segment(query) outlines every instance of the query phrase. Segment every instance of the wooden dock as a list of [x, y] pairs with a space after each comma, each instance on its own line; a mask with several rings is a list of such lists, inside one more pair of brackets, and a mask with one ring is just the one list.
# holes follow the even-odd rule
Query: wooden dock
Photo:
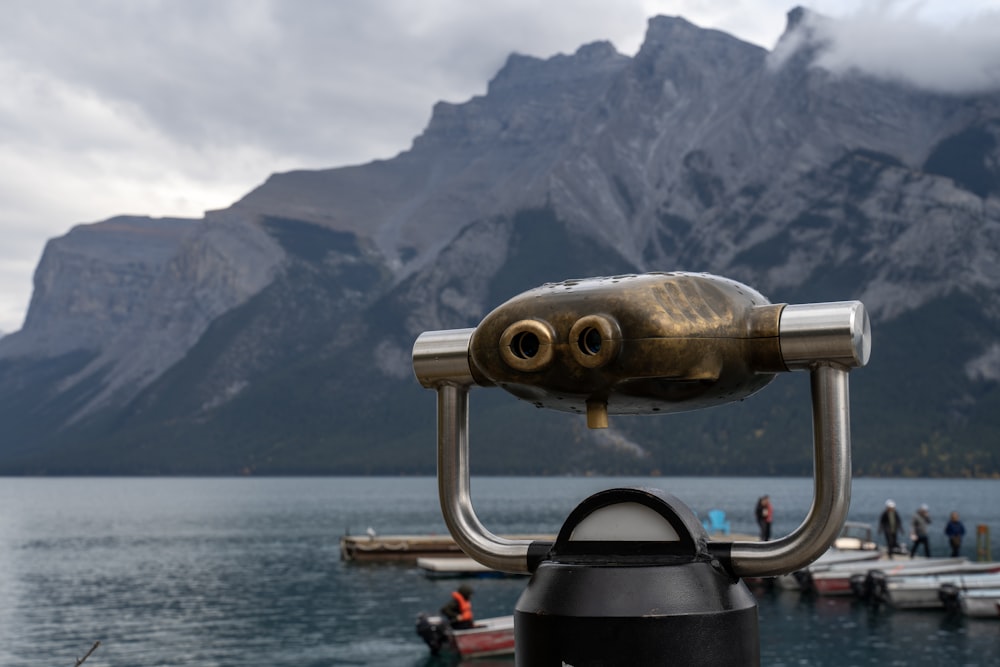
[[[345, 561], [372, 562], [407, 562], [416, 564], [418, 558], [453, 558], [466, 556], [449, 534], [435, 535], [345, 535], [340, 538], [341, 559]], [[758, 541], [757, 536], [736, 533], [728, 535], [716, 533], [710, 535], [710, 539], [718, 541]], [[555, 535], [506, 535], [508, 539], [555, 542]]]
[[[418, 558], [457, 557], [465, 557], [464, 553], [458, 546], [450, 535], [346, 535], [340, 538], [341, 559], [347, 561], [370, 562], [411, 562], [415, 564]], [[510, 539], [554, 541], [555, 535], [518, 535], [516, 536], [504, 536]]]

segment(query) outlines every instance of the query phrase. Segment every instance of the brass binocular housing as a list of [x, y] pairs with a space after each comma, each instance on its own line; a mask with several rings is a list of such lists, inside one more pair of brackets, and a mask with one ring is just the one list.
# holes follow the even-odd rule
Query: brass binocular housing
[[[738, 282], [712, 275], [673, 272], [596, 278], [546, 284], [507, 301], [486, 316], [472, 334], [469, 349], [470, 368], [477, 384], [498, 386], [539, 407], [587, 414], [590, 427], [606, 427], [608, 414], [652, 414], [694, 410], [745, 398], [768, 384], [777, 372], [788, 371], [801, 361], [793, 348], [788, 360], [789, 341], [801, 334], [802, 307], [772, 304], [758, 292]], [[822, 305], [826, 321], [818, 337], [838, 339], [840, 349], [825, 351], [825, 357], [835, 357], [846, 366], [865, 365], [869, 348], [868, 319], [860, 302], [809, 306], [813, 319]]]

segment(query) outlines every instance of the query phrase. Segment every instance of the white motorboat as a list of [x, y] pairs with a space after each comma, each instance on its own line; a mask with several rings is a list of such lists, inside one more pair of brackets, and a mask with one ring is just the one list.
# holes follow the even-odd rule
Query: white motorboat
[[1000, 563], [977, 563], [969, 562], [961, 567], [948, 571], [934, 573], [915, 571], [898, 575], [886, 575], [878, 570], [871, 573], [873, 584], [873, 601], [884, 602], [896, 608], [915, 609], [927, 609], [944, 607], [946, 603], [941, 589], [946, 585], [956, 588], [960, 594], [970, 590], [1000, 589]]
[[952, 584], [946, 584], [941, 587], [940, 594], [946, 609], [956, 605], [965, 616], [981, 618], [1000, 618], [1000, 587], [992, 588], [972, 588], [962, 589]]
[[876, 561], [881, 557], [878, 550], [864, 550], [831, 548], [807, 567], [790, 574], [782, 575], [775, 579], [777, 585], [781, 588], [787, 590], [811, 590], [811, 576], [818, 572], [824, 572], [842, 565]]
[[865, 598], [864, 589], [866, 578], [870, 572], [877, 570], [890, 574], [899, 574], [912, 570], [931, 568], [944, 568], [931, 571], [945, 571], [950, 568], [958, 567], [969, 562], [966, 558], [910, 559], [890, 559], [883, 557], [875, 560], [838, 564], [823, 571], [808, 573], [808, 577], [804, 577], [802, 582], [803, 590], [810, 590], [820, 595], [854, 595]]

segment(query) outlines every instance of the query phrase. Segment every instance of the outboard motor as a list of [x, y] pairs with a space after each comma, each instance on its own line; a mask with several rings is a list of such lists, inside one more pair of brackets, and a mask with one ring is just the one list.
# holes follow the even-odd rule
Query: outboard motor
[[867, 575], [867, 584], [869, 591], [869, 602], [876, 608], [884, 604], [890, 604], [890, 596], [887, 583], [887, 576], [885, 572], [881, 570], [872, 570]]
[[416, 625], [416, 632], [423, 639], [430, 649], [432, 655], [438, 655], [443, 647], [449, 646], [452, 641], [452, 637], [450, 633], [450, 626], [448, 622], [444, 617], [437, 615], [429, 615], [425, 613], [418, 614]]
[[[826, 551], [839, 535], [849, 509], [851, 477], [847, 372], [867, 363], [870, 352], [870, 325], [863, 305], [856, 301], [798, 305], [772, 304], [751, 287], [718, 276], [684, 273], [656, 273], [549, 283], [504, 302], [473, 329], [424, 332], [413, 345], [413, 367], [420, 384], [438, 393], [438, 490], [446, 526], [465, 553], [493, 570], [533, 574], [515, 609], [516, 663], [522, 667], [621, 665], [744, 666], [760, 664], [756, 602], [741, 577], [770, 577], [803, 569]], [[554, 543], [498, 537], [481, 524], [472, 505], [469, 478], [468, 394], [471, 386], [499, 387], [532, 405], [584, 415], [589, 428], [607, 428], [610, 415], [666, 414], [725, 404], [752, 396], [781, 373], [798, 370], [810, 372], [814, 429], [814, 500], [804, 522], [789, 535], [769, 542], [712, 541], [689, 508], [668, 493], [647, 489], [610, 489], [585, 499], [567, 519]]]
[[811, 594], [815, 593], [815, 588], [812, 571], [806, 569], [795, 570], [793, 575], [802, 593]]
[[958, 586], [952, 583], [943, 583], [939, 589], [939, 597], [946, 611], [951, 614], [961, 613], [960, 590]]
[[851, 590], [855, 597], [860, 600], [867, 601], [871, 599], [871, 580], [867, 573], [856, 573], [851, 575], [849, 582]]

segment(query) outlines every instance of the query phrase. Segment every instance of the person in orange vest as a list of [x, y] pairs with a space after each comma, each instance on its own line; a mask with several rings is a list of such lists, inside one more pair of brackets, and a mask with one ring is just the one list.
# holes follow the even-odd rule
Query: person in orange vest
[[457, 590], [451, 593], [451, 599], [441, 608], [441, 612], [449, 621], [453, 629], [465, 629], [473, 627], [473, 613], [471, 603], [471, 597], [473, 593], [473, 589], [466, 584], [462, 584]]

